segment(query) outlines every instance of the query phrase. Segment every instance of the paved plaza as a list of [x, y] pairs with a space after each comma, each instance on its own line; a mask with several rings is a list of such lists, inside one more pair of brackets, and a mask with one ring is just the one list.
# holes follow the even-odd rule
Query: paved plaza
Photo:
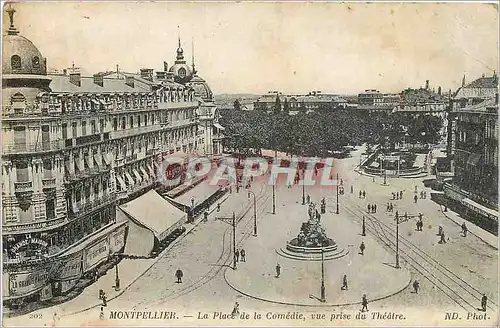
[[[276, 252], [298, 234], [302, 222], [307, 221], [307, 205], [302, 205], [302, 186], [296, 185], [290, 189], [283, 185], [276, 187], [276, 214], [272, 214], [272, 188], [259, 180], [251, 187], [256, 196], [258, 235], [253, 235], [254, 224], [252, 200], [244, 189], [226, 195], [218, 213], [214, 203], [207, 222], [198, 219], [183, 236], [155, 259], [135, 260], [123, 260], [119, 266], [123, 289], [119, 292], [112, 292], [115, 273], [113, 269], [74, 299], [66, 303], [37, 311], [44, 319], [30, 321], [37, 325], [51, 325], [54, 312], [59, 316], [56, 325], [61, 326], [78, 320], [87, 325], [106, 325], [106, 321], [99, 321], [100, 305], [97, 295], [99, 289], [104, 289], [110, 296], [108, 305], [104, 310], [106, 318], [114, 310], [162, 310], [176, 311], [185, 315], [182, 324], [201, 324], [196, 319], [199, 311], [222, 311], [229, 314], [235, 302], [239, 302], [242, 310], [297, 311], [309, 312], [324, 309], [331, 311], [359, 311], [362, 295], [367, 294], [370, 311], [403, 308], [415, 311], [417, 317], [431, 305], [447, 311], [461, 310], [474, 311], [480, 304], [479, 297], [484, 292], [487, 296], [493, 309], [498, 302], [497, 258], [496, 237], [475, 226], [469, 225], [471, 233], [464, 238], [460, 233], [461, 217], [450, 211], [444, 214], [442, 208], [428, 197], [413, 202], [414, 188], [431, 192], [423, 186], [422, 179], [388, 179], [386, 186], [381, 178], [362, 175], [355, 172], [362, 149], [357, 149], [352, 157], [334, 162], [344, 182], [345, 194], [338, 197], [340, 214], [335, 214], [336, 202], [335, 188], [305, 187], [305, 194], [318, 204], [324, 196], [327, 206], [321, 221], [329, 237], [349, 252], [343, 258], [324, 261], [326, 302], [320, 302], [321, 261], [299, 261], [283, 257]], [[392, 202], [397, 212], [410, 215], [423, 214], [424, 231], [416, 231], [415, 217], [399, 224], [400, 269], [395, 268], [394, 236], [396, 224], [393, 213], [386, 213], [386, 202]], [[234, 213], [239, 220], [236, 230], [237, 248], [246, 250], [246, 262], [237, 262], [237, 270], [232, 270], [232, 228], [228, 219]], [[26, 316], [5, 319], [6, 327], [27, 322]], [[437, 228], [442, 226], [447, 236], [447, 244], [438, 244]], [[184, 271], [183, 283], [175, 283], [174, 272], [180, 268]], [[390, 200], [391, 192], [401, 191], [405, 194], [402, 200]], [[412, 293], [413, 280], [419, 280], [421, 288], [418, 295]], [[367, 213], [367, 204], [377, 204], [377, 213]], [[343, 274], [348, 277], [348, 290], [341, 290]], [[363, 216], [366, 224], [366, 236], [360, 236]], [[359, 254], [359, 246], [362, 240], [366, 246], [363, 256]], [[279, 262], [282, 274], [277, 279], [275, 267]], [[359, 189], [366, 191], [366, 199], [358, 198]], [[144, 321], [145, 325], [161, 325], [155, 321]], [[492, 321], [496, 320], [493, 310], [488, 308]], [[121, 323], [113, 319], [113, 325]]]

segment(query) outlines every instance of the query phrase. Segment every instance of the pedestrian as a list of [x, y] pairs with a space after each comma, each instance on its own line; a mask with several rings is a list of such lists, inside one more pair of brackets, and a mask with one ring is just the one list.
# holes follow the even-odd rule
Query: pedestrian
[[182, 283], [182, 280], [183, 274], [182, 270], [178, 269], [175, 274], [175, 275], [177, 279], [177, 283]]
[[487, 298], [487, 297], [484, 293], [481, 299], [481, 307], [483, 312], [486, 312]]
[[101, 288], [99, 291], [99, 299], [102, 300], [102, 296], [104, 295], [104, 292]]
[[307, 198], [307, 202], [309, 205], [310, 201], [310, 196], [308, 193]]
[[371, 204], [368, 204], [367, 207], [368, 211], [366, 212], [371, 213], [372, 209]]
[[107, 307], [107, 298], [105, 294], [104, 294], [102, 298], [103, 304], [101, 304], [105, 307]]
[[419, 287], [419, 283], [416, 279], [413, 284], [414, 293], [417, 294], [418, 294]]
[[360, 189], [359, 194], [359, 198], [362, 198], [362, 192]]
[[462, 232], [464, 237], [466, 237], [468, 229], [464, 221], [461, 227], [462, 227]]
[[232, 187], [230, 184], [229, 189], [230, 194], [232, 194]]
[[364, 255], [365, 245], [363, 241], [360, 245], [360, 255]]
[[342, 285], [341, 290], [348, 290], [348, 286], [347, 275], [344, 275], [343, 277], [343, 281]]
[[363, 198], [366, 198], [366, 193], [364, 190], [363, 192], [362, 195], [363, 193]]
[[276, 268], [276, 276], [274, 277], [278, 278], [280, 277], [281, 269], [280, 265], [281, 264], [277, 263]]
[[393, 205], [391, 201], [390, 206], [390, 211], [392, 214], [393, 210]]
[[244, 249], [241, 249], [240, 253], [241, 257], [241, 262], [246, 262], [246, 253]]
[[375, 204], [373, 204], [372, 207], [374, 213], [376, 213], [377, 209], [377, 205]]
[[99, 274], [97, 270], [95, 270], [94, 273], [94, 282], [98, 280], [99, 276]]
[[418, 196], [416, 195], [414, 195], [414, 203], [417, 203], [418, 199]]
[[423, 191], [423, 198], [426, 199], [426, 191]]
[[417, 194], [417, 186], [415, 186], [415, 189], [414, 193]]
[[390, 212], [390, 210], [389, 201], [386, 206], [386, 212]]
[[399, 193], [396, 193], [396, 198], [394, 199], [399, 200]]
[[443, 228], [444, 227], [440, 226], [438, 228], [438, 236], [441, 236], [443, 233]]
[[219, 202], [217, 205], [217, 212], [220, 212], [221, 206], [221, 205]]
[[236, 301], [232, 311], [231, 315], [234, 320], [235, 316], [239, 315], [239, 303], [237, 302]]
[[443, 231], [441, 235], [440, 237], [441, 237], [439, 242], [437, 243], [442, 244], [446, 243], [445, 234]]
[[398, 198], [402, 199], [403, 195], [403, 191], [400, 191], [400, 197]]
[[103, 307], [100, 308], [99, 320], [102, 320], [100, 321], [104, 320], [105, 316], [104, 318], [104, 314]]
[[408, 214], [406, 211], [404, 217], [406, 222], [408, 218]]
[[368, 303], [367, 298], [365, 293], [362, 298], [362, 307], [361, 312], [369, 311], [367, 307]]
[[395, 194], [393, 191], [392, 194], [391, 192], [392, 196], [391, 200], [394, 200], [395, 198]]
[[351, 184], [350, 188], [350, 192], [352, 195], [353, 191], [353, 187]]
[[372, 182], [375, 182], [375, 177], [373, 175], [372, 180]]
[[236, 248], [235, 253], [236, 262], [239, 262], [239, 259], [240, 253], [238, 249], [237, 250]]
[[343, 185], [343, 179], [341, 177], [340, 181], [340, 185]]

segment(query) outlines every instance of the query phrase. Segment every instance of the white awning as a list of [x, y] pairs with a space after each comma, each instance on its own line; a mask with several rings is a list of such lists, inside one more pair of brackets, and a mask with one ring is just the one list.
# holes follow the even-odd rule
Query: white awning
[[75, 158], [75, 163], [76, 167], [79, 171], [83, 171], [83, 165], [81, 161], [78, 159], [80, 158], [76, 159]]
[[216, 127], [216, 128], [221, 130], [225, 130], [225, 128], [221, 125], [218, 123], [214, 123], [213, 126]]
[[129, 183], [129, 184], [134, 185], [135, 183], [132, 177], [129, 172], [125, 172], [125, 176], [126, 176]]
[[116, 177], [119, 183], [122, 190], [127, 190], [127, 188], [125, 182], [121, 176], [120, 175], [116, 175]]
[[142, 178], [136, 169], [133, 169], [133, 172], [139, 183], [142, 182]]
[[129, 216], [131, 220], [147, 228], [152, 231], [157, 239], [161, 241], [177, 228], [181, 227], [186, 220], [186, 213], [185, 213], [164, 199], [153, 190], [151, 190], [145, 194], [129, 202], [118, 207]]
[[463, 200], [462, 198], [462, 204], [466, 206], [468, 208], [483, 215], [495, 220], [498, 220], [498, 211], [488, 208], [468, 198], [464, 198]]
[[142, 166], [139, 168], [145, 180], [149, 180], [150, 178], [150, 177], [146, 170], [145, 170]]
[[152, 178], [156, 177], [155, 176], [155, 170], [153, 168], [153, 164], [148, 164], [147, 167], [149, 171]]

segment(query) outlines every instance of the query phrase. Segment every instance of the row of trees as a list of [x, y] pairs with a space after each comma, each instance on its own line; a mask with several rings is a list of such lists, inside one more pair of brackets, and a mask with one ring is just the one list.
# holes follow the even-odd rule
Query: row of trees
[[342, 151], [345, 146], [361, 144], [365, 142], [371, 144], [381, 144], [390, 149], [403, 142], [436, 143], [440, 139], [439, 132], [443, 121], [437, 117], [426, 115], [416, 117], [406, 114], [396, 113], [392, 114], [378, 113], [369, 114], [365, 112], [352, 110], [321, 111], [308, 113], [301, 112], [296, 115], [290, 115], [285, 111], [266, 112], [262, 111], [245, 111], [227, 110], [222, 112], [221, 122], [226, 128], [225, 148], [242, 153], [253, 153], [258, 152], [262, 149], [274, 149], [296, 155], [321, 156], [327, 156], [333, 152]]

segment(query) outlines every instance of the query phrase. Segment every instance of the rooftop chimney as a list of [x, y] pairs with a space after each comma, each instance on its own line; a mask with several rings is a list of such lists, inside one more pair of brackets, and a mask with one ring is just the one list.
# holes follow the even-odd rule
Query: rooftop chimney
[[167, 72], [163, 71], [158, 71], [157, 70], [156, 75], [157, 80], [163, 81], [167, 78], [166, 77]]
[[164, 67], [164, 72], [168, 72], [168, 64], [165, 60], [163, 63]]
[[132, 76], [126, 76], [125, 80], [125, 84], [133, 88], [134, 88], [134, 77]]
[[104, 79], [102, 74], [95, 74], [94, 73], [93, 78], [95, 84], [100, 86], [103, 87], [103, 81]]
[[140, 74], [142, 76], [140, 77], [144, 79], [152, 82], [153, 80], [153, 69], [150, 69], [146, 68], [144, 69], [140, 69]]
[[171, 72], [166, 72], [166, 81], [169, 82], [174, 82], [174, 74]]
[[70, 83], [71, 83], [78, 86], [79, 88], [81, 85], [81, 76], [80, 72], [71, 72], [69, 75], [70, 79]]

